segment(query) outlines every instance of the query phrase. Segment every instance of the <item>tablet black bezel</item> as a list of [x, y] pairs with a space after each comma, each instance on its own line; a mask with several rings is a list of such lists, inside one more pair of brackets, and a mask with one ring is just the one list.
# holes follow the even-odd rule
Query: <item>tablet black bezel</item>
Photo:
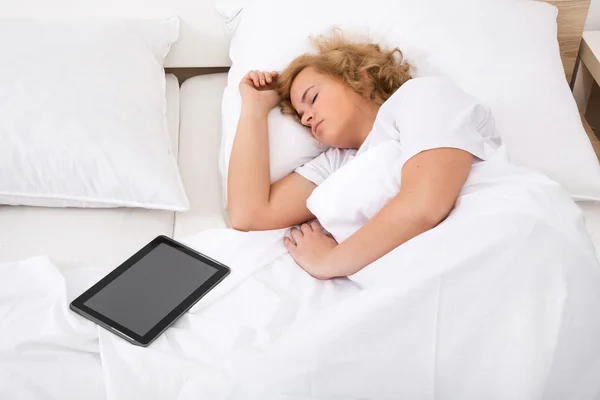
[[[157, 237], [74, 300], [73, 300], [70, 307], [76, 311], [81, 311], [84, 316], [88, 317], [118, 333], [125, 335], [125, 339], [131, 339], [136, 344], [147, 346], [218, 283], [229, 274], [230, 269], [226, 266], [166, 236], [162, 235]], [[149, 253], [160, 244], [166, 244], [208, 265], [216, 270], [215, 274], [199, 287], [146, 333], [142, 336], [128, 329], [120, 324], [84, 305], [84, 303]]]

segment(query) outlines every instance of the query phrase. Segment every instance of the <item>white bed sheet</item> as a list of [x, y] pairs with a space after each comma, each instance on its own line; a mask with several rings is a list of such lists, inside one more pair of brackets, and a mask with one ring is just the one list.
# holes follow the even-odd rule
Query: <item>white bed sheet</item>
[[[443, 225], [388, 254], [357, 277], [324, 281], [314, 279], [297, 266], [282, 244], [285, 231], [243, 232], [225, 229], [207, 230], [184, 240], [186, 244], [232, 267], [228, 277], [147, 348], [135, 346], [69, 311], [67, 303], [99, 277], [102, 271], [85, 268], [60, 272], [43, 257], [3, 265], [0, 269], [0, 291], [13, 301], [0, 304], [0, 398], [121, 399], [340, 399], [360, 398], [379, 399], [413, 398], [458, 399], [597, 399], [600, 392], [600, 319], [596, 311], [600, 305], [600, 275], [590, 242], [582, 235], [584, 228], [575, 209], [565, 196], [537, 191], [539, 202], [517, 201], [507, 196], [510, 205], [524, 208], [499, 215], [493, 199], [481, 198], [477, 204], [466, 201]], [[441, 244], [440, 251], [426, 251]], [[490, 222], [498, 229], [489, 232]]]
[[[97, 268], [113, 268], [157, 235], [173, 235], [174, 212], [153, 210], [124, 208], [114, 209], [91, 209], [0, 206], [0, 261], [15, 261], [38, 255], [46, 255], [62, 269], [85, 266]], [[179, 86], [177, 78], [171, 74], [167, 74], [167, 117], [174, 151], [176, 155], [179, 145]]]

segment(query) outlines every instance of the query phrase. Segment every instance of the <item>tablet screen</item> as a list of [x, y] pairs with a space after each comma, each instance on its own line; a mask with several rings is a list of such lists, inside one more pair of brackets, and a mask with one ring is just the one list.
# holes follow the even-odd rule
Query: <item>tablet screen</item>
[[151, 251], [93, 296], [84, 302], [85, 306], [107, 317], [139, 335], [144, 336], [160, 321], [164, 318], [197, 289], [219, 271], [210, 265], [164, 243], [160, 243]]

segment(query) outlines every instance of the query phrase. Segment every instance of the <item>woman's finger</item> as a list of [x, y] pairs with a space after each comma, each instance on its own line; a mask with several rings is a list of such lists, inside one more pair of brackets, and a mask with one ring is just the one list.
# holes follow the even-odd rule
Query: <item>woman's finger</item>
[[260, 85], [262, 86], [266, 85], [265, 75], [264, 72], [260, 71], [258, 73]]
[[255, 87], [259, 87], [259, 80], [258, 76], [257, 71], [250, 71], [249, 74], [249, 76], [253, 83]]
[[284, 240], [284, 245], [290, 252], [294, 251], [296, 246], [295, 243], [293, 243], [291, 239], [287, 237], [285, 237]]
[[312, 227], [309, 224], [305, 223], [301, 225], [300, 229], [303, 234], [303, 235], [309, 233], [313, 231]]
[[291, 231], [291, 235], [294, 240], [296, 243], [296, 245], [299, 243], [297, 242], [303, 238], [303, 234], [299, 229], [295, 228], [294, 227]]
[[278, 78], [279, 74], [277, 73], [279, 72], [273, 71], [268, 75], [270, 75], [271, 83], [276, 82]]
[[310, 225], [314, 232], [315, 231], [323, 231], [323, 228], [321, 224], [316, 220], [310, 224]]
[[256, 77], [256, 85], [257, 87], [261, 87], [262, 86], [261, 79], [261, 71], [257, 71], [259, 70], [255, 71]]

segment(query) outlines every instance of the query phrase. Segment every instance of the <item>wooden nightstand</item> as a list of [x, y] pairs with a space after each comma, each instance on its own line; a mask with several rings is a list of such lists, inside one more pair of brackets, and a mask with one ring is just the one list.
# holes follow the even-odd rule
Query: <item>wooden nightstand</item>
[[595, 82], [600, 83], [600, 31], [585, 31], [582, 36], [578, 58], [578, 63], [573, 84], [573, 95], [578, 106], [581, 116], [583, 125], [598, 158], [600, 161], [600, 140], [587, 122], [584, 116], [586, 113], [591, 92]]
[[573, 94], [581, 113], [585, 114], [587, 107], [589, 98], [594, 82], [600, 83], [600, 31], [585, 31], [582, 37], [579, 54], [579, 63], [573, 88]]

